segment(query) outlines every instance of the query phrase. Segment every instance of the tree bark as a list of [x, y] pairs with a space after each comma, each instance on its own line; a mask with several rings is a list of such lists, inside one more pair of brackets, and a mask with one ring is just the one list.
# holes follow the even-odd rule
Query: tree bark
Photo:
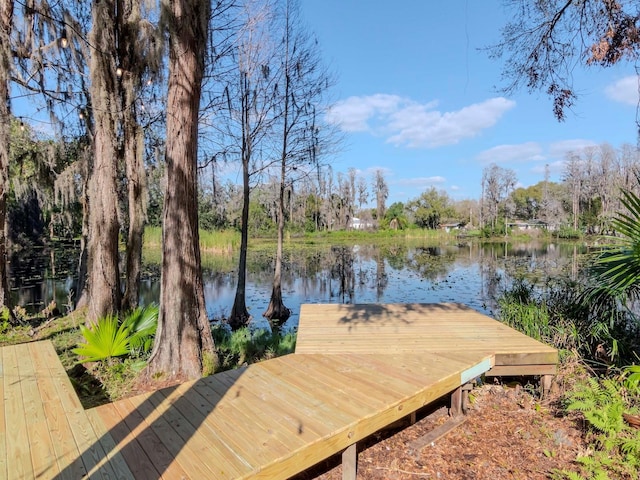
[[277, 215], [278, 219], [276, 259], [275, 260], [274, 277], [270, 302], [267, 309], [262, 315], [275, 325], [274, 319], [280, 323], [285, 322], [289, 317], [292, 311], [283, 304], [281, 284], [282, 278], [283, 243], [284, 237], [284, 199], [286, 176], [286, 168], [288, 155], [289, 113], [290, 103], [289, 94], [290, 86], [289, 63], [289, 50], [290, 30], [288, 10], [289, 6], [287, 2], [287, 12], [285, 28], [285, 51], [284, 74], [285, 86], [283, 112], [283, 120], [280, 179]]
[[281, 165], [281, 178], [280, 182], [278, 206], [278, 229], [276, 254], [272, 292], [269, 305], [263, 316], [270, 320], [273, 324], [275, 319], [280, 321], [278, 323], [285, 322], [289, 317], [291, 313], [290, 309], [285, 306], [283, 302], [281, 285], [282, 277], [283, 244], [284, 236], [284, 194], [285, 190], [286, 156], [286, 149], [283, 153], [283, 157]]
[[0, 311], [5, 307], [9, 308], [10, 321], [15, 321], [9, 300], [7, 252], [7, 205], [9, 182], [9, 151], [10, 119], [9, 86], [12, 59], [10, 45], [11, 32], [13, 24], [13, 0], [3, 0], [0, 4]]
[[234, 303], [228, 321], [231, 328], [235, 330], [247, 325], [250, 318], [246, 305], [246, 263], [248, 244], [248, 224], [250, 197], [249, 170], [252, 151], [252, 143], [250, 117], [252, 112], [250, 108], [250, 89], [248, 73], [240, 71], [240, 78], [241, 85], [242, 139], [241, 153], [243, 172], [243, 205], [241, 217], [241, 240], [238, 273], [238, 279]]
[[233, 331], [249, 324], [250, 316], [246, 306], [246, 264], [248, 244], [248, 223], [250, 196], [249, 173], [249, 160], [246, 153], [243, 157], [243, 205], [241, 217], [241, 240], [239, 260], [237, 288], [231, 313], [229, 317], [228, 322]]
[[139, 293], [142, 265], [142, 257], [143, 237], [146, 211], [145, 207], [146, 177], [143, 158], [143, 133], [141, 127], [134, 123], [128, 123], [125, 115], [124, 127], [126, 132], [125, 137], [125, 159], [127, 174], [129, 224], [127, 238], [126, 261], [126, 285], [122, 305], [123, 310], [134, 310], [138, 305]]
[[103, 316], [115, 313], [119, 310], [121, 299], [118, 244], [120, 227], [118, 219], [117, 166], [118, 150], [116, 144], [116, 124], [118, 103], [116, 99], [117, 85], [115, 58], [115, 2], [111, 0], [101, 0], [92, 3], [92, 30], [90, 36], [90, 43], [94, 48], [90, 63], [91, 85], [90, 89], [95, 126], [93, 166], [90, 170], [89, 189], [89, 234], [88, 257], [88, 301], [87, 322], [93, 323]]
[[160, 374], [177, 379], [194, 378], [210, 373], [214, 366], [214, 345], [205, 308], [198, 229], [197, 188], [198, 118], [209, 15], [209, 2], [205, 0], [162, 0], [162, 14], [168, 19], [169, 37], [169, 68], [167, 114], [166, 163], [167, 177], [163, 217], [163, 250], [159, 320], [154, 347], [147, 372], [152, 375]]
[[146, 173], [144, 167], [144, 132], [138, 121], [136, 100], [140, 92], [141, 76], [153, 61], [149, 56], [154, 53], [140, 49], [139, 43], [141, 35], [141, 6], [138, 0], [118, 0], [120, 37], [118, 47], [118, 56], [121, 69], [121, 81], [122, 123], [124, 158], [126, 169], [128, 205], [128, 219], [126, 261], [126, 282], [122, 305], [122, 310], [132, 310], [138, 306], [142, 261], [143, 234], [146, 217], [146, 204], [147, 200]]

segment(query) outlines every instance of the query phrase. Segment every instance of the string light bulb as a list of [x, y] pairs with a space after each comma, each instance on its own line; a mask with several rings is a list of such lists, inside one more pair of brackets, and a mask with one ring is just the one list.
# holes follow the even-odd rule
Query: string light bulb
[[66, 30], [64, 27], [61, 33], [60, 42], [61, 47], [66, 49], [68, 46], [68, 40]]
[[123, 73], [123, 71], [121, 67], [117, 67], [116, 72], [117, 77], [122, 77]]
[[25, 126], [24, 122], [23, 121], [21, 117], [20, 120], [20, 129], [23, 133], [24, 132], [26, 127]]

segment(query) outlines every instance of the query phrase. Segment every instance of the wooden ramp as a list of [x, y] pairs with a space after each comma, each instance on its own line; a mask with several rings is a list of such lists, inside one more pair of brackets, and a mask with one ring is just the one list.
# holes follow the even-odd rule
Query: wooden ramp
[[[80, 405], [49, 341], [1, 348], [1, 376], [0, 441], [0, 478], [221, 479], [249, 478], [286, 479], [339, 452], [351, 451], [358, 441], [446, 395], [485, 372], [501, 367], [532, 366], [539, 360], [550, 366], [556, 352], [460, 305], [388, 305], [366, 306], [306, 305], [302, 308], [296, 353], [239, 369], [84, 411]], [[447, 324], [461, 322], [454, 328]], [[515, 341], [515, 348], [505, 343]]]

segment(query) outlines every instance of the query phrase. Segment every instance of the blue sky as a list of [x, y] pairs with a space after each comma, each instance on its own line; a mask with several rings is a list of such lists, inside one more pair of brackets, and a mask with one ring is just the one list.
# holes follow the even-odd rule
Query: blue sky
[[377, 169], [384, 170], [391, 194], [387, 203], [410, 200], [432, 186], [444, 190], [454, 199], [479, 198], [482, 169], [492, 162], [515, 171], [521, 186], [529, 186], [543, 180], [545, 164], [549, 164], [552, 180], [560, 180], [562, 173], [562, 161], [567, 151], [607, 142], [618, 148], [624, 143], [637, 144], [635, 123], [638, 83], [633, 65], [625, 64], [610, 69], [577, 67], [574, 73], [574, 86], [581, 98], [562, 124], [553, 117], [551, 102], [545, 94], [521, 91], [509, 97], [500, 94], [502, 63], [477, 50], [500, 41], [500, 29], [508, 21], [507, 12], [499, 0], [449, 0], [445, 2], [361, 0], [302, 0], [301, 5], [303, 20], [318, 38], [324, 59], [338, 79], [333, 95], [336, 101], [329, 117], [345, 134], [344, 149], [328, 160], [335, 171], [347, 171], [351, 166], [368, 177]]

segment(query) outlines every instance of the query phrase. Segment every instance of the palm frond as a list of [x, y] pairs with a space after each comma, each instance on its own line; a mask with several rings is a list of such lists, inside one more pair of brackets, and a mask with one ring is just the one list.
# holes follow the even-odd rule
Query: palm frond
[[100, 319], [92, 328], [81, 326], [81, 332], [86, 342], [78, 345], [73, 351], [77, 356], [84, 357], [84, 361], [92, 362], [129, 354], [129, 339], [130, 333], [128, 327], [123, 324], [119, 325], [116, 317], [108, 316]]

